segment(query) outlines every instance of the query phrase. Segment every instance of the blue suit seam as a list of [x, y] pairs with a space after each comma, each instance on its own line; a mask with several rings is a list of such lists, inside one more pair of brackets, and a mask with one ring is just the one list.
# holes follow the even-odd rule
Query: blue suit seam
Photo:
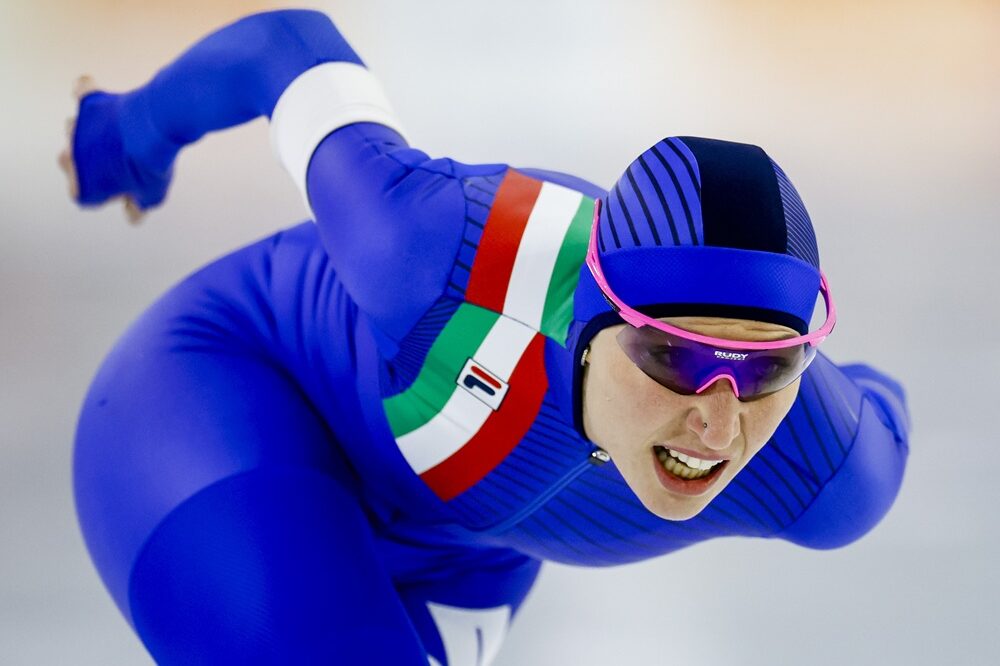
[[[138, 564], [142, 559], [149, 548], [153, 538], [168, 519], [177, 513], [177, 511], [196, 498], [224, 483], [261, 471], [264, 466], [257, 466], [250, 469], [234, 473], [217, 480], [201, 488], [181, 501], [177, 503], [162, 516], [149, 531], [138, 549], [130, 565], [126, 586], [126, 606], [125, 611], [126, 619], [140, 637], [142, 635], [136, 625], [133, 610], [134, 592], [133, 588], [134, 576]], [[307, 465], [282, 463], [269, 465], [265, 468], [270, 472], [285, 469], [296, 469], [312, 471], [327, 476], [322, 470]]]

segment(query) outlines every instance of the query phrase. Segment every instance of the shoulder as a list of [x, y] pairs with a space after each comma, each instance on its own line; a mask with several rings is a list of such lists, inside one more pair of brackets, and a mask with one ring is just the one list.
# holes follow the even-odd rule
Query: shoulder
[[565, 339], [572, 313], [571, 300], [585, 255], [595, 199], [602, 191], [592, 184], [569, 175], [533, 169], [506, 168], [502, 173], [462, 178], [467, 205], [462, 243], [449, 284], [448, 296], [510, 318], [561, 342]]

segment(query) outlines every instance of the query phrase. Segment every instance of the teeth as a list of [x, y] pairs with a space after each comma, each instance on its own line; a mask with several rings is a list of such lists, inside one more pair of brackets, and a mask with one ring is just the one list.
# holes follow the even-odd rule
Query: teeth
[[658, 459], [666, 470], [674, 476], [686, 479], [698, 479], [709, 475], [712, 469], [724, 461], [723, 460], [711, 461], [701, 459], [678, 452], [662, 446], [657, 446], [653, 448]]
[[[701, 459], [668, 449], [665, 449], [669, 456], [674, 458], [685, 464], [688, 467], [695, 470], [708, 470], [723, 461], [710, 461]], [[665, 450], [662, 448], [657, 451]], [[661, 461], [664, 459], [661, 457]]]
[[687, 479], [695, 479], [707, 476], [711, 472], [708, 470], [696, 470], [691, 468], [670, 456], [664, 456], [665, 459], [661, 463], [667, 471], [675, 476]]

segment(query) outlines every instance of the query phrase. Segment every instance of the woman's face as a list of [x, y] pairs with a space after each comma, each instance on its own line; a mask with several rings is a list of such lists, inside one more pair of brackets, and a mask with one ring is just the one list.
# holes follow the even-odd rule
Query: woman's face
[[[606, 450], [633, 491], [648, 510], [667, 520], [686, 520], [698, 514], [724, 488], [770, 438], [795, 401], [801, 379], [781, 390], [748, 403], [737, 400], [730, 382], [720, 378], [699, 395], [680, 395], [651, 380], [629, 360], [615, 339], [625, 324], [603, 329], [593, 338], [583, 381], [583, 425], [589, 439]], [[750, 341], [770, 341], [795, 337], [799, 333], [779, 325], [748, 320], [710, 317], [670, 317], [662, 320], [689, 331], [720, 338]], [[702, 482], [678, 481], [676, 472], [685, 477], [702, 475], [683, 466], [667, 450], [704, 460], [724, 460], [720, 469], [710, 473]]]

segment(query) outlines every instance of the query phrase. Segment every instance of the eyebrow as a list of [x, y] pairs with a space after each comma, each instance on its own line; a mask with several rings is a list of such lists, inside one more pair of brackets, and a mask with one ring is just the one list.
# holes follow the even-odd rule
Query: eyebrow
[[[715, 337], [722, 337], [725, 339], [756, 341], [754, 340], [749, 340], [747, 334], [763, 334], [768, 337], [773, 337], [779, 339], [788, 339], [798, 336], [797, 332], [790, 330], [752, 327], [739, 328], [738, 337], [732, 338], [725, 338], [716, 334]], [[698, 326], [710, 329], [729, 328], [733, 325], [721, 324], [696, 324]], [[718, 332], [714, 330], [709, 332], [695, 331], [692, 332], [704, 334], [714, 334]]]
[[[730, 339], [735, 341], [762, 342], [773, 341], [783, 339], [791, 339], [797, 335], [782, 331], [774, 331], [772, 332], [766, 332], [766, 335], [741, 335], [738, 337], [730, 337], [718, 335], [713, 337], [718, 337], [722, 339]], [[753, 333], [764, 333], [764, 331], [754, 331]]]

